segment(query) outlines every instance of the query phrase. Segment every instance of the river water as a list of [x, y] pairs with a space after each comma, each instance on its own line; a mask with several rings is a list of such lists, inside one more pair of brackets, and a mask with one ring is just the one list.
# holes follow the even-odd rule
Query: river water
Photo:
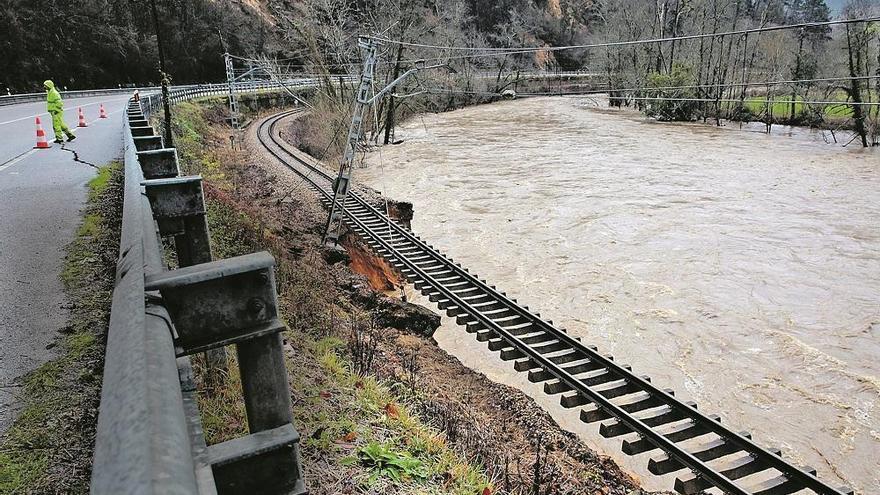
[[[499, 103], [414, 119], [397, 131], [405, 142], [369, 156], [369, 168], [356, 170], [356, 177], [395, 198], [414, 202], [413, 229], [453, 258], [561, 326], [666, 387], [741, 430], [748, 430], [761, 445], [781, 448], [786, 457], [817, 468], [822, 477], [866, 493], [880, 493], [880, 225], [880, 153], [828, 143], [817, 133], [788, 129], [770, 136], [752, 129], [652, 122], [634, 113], [597, 107], [594, 99], [544, 98]], [[525, 388], [564, 425], [644, 478], [647, 454], [630, 461], [619, 450], [619, 441], [602, 441], [595, 430], [558, 406], [557, 397], [546, 397], [461, 328], [447, 322], [437, 335], [439, 345], [491, 378]]]

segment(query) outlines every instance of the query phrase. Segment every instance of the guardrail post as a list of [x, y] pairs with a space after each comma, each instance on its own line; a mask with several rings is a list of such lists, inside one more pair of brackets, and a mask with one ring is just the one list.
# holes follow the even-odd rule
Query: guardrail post
[[131, 132], [133, 137], [144, 136], [150, 136], [154, 135], [154, 129], [150, 126], [140, 126], [138, 127], [131, 127]]
[[[145, 171], [144, 176], [149, 179], [143, 183], [162, 236], [173, 236], [178, 265], [180, 268], [211, 262], [212, 258], [201, 177], [197, 176], [177, 177], [177, 161], [176, 148], [138, 152], [139, 158], [146, 158], [141, 164]], [[205, 352], [208, 379], [213, 384], [216, 372], [227, 368], [226, 352], [222, 347]], [[154, 164], [149, 175], [146, 170], [151, 167], [144, 162]]]
[[[202, 460], [212, 466], [219, 494], [248, 494], [253, 492], [277, 494], [306, 494], [298, 448], [299, 435], [293, 427], [292, 407], [280, 332], [285, 328], [278, 318], [278, 303], [275, 289], [274, 260], [270, 254], [263, 252], [188, 267], [147, 277], [145, 289], [160, 291], [178, 335], [175, 342], [178, 355], [186, 355], [236, 344], [249, 428], [251, 435], [208, 447]], [[199, 178], [180, 178], [176, 184], [167, 180], [155, 187], [201, 184]]]
[[[145, 179], [169, 178], [178, 176], [179, 172], [176, 148], [163, 148], [153, 150], [137, 152], [137, 157], [141, 167]], [[132, 128], [133, 130], [138, 128]]]
[[146, 151], [162, 149], [164, 148], [164, 144], [161, 136], [142, 136], [138, 137], [134, 137], [133, 139], [135, 147], [137, 151]]

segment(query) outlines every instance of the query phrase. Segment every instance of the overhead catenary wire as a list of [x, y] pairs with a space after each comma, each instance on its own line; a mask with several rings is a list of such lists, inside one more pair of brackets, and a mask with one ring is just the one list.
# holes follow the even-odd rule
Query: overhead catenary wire
[[733, 36], [743, 36], [748, 34], [793, 29], [806, 29], [866, 22], [873, 22], [880, 21], [880, 16], [849, 19], [843, 19], [828, 21], [769, 26], [711, 33], [702, 33], [670, 37], [597, 43], [543, 47], [520, 47], [514, 48], [447, 46], [408, 42], [373, 36], [366, 36], [378, 42], [420, 48], [453, 51], [475, 51], [508, 54], [522, 53], [549, 52], [577, 49], [586, 49], [660, 43], [687, 40]]
[[[844, 76], [820, 78], [763, 81], [743, 83], [720, 83], [666, 86], [641, 86], [633, 87], [593, 89], [581, 91], [549, 92], [517, 92], [516, 95], [521, 96], [589, 95], [622, 92], [643, 92], [690, 89], [746, 87], [761, 87], [787, 85], [799, 85], [823, 82], [850, 81], [858, 81], [880, 79], [880, 75], [869, 75], [865, 76]], [[426, 92], [440, 92], [479, 95], [492, 95], [497, 96], [501, 93], [486, 91], [470, 91], [454, 90], [432, 87], [418, 93], [396, 96], [400, 97], [410, 97]], [[845, 101], [837, 101], [833, 103], [851, 104]], [[663, 99], [659, 97], [649, 97], [649, 99]], [[716, 101], [713, 97], [710, 101]]]
[[[657, 100], [680, 101], [709, 102], [740, 103], [744, 102], [753, 103], [763, 103], [767, 101], [776, 104], [792, 104], [838, 105], [845, 106], [855, 105], [872, 106], [880, 106], [880, 102], [864, 102], [821, 100], [768, 100], [762, 97], [748, 97], [744, 100], [736, 98], [702, 98], [654, 96], [639, 97], [631, 96], [608, 96], [609, 99], [620, 100]], [[616, 90], [597, 90], [588, 92], [530, 93], [517, 93], [517, 96], [595, 96], [611, 93]], [[487, 91], [465, 91], [440, 88], [427, 88], [423, 93], [436, 94], [464, 94], [478, 96], [499, 96], [501, 94]], [[658, 89], [659, 88], [647, 88], [643, 90]]]
[[[459, 60], [545, 52], [554, 52], [567, 50], [603, 48], [660, 43], [731, 36], [744, 36], [754, 33], [760, 33], [794, 29], [807, 29], [880, 21], [880, 16], [859, 18], [758, 27], [710, 33], [701, 33], [669, 37], [558, 46], [534, 47], [487, 47], [440, 45], [401, 41], [379, 36], [364, 36], [379, 42], [418, 48], [438, 50], [472, 52], [466, 55], [452, 55], [403, 60], [400, 62], [406, 64], [423, 62], [429, 60]], [[310, 67], [321, 66], [329, 68], [348, 68], [361, 66], [359, 62], [341, 63], [315, 63], [285, 64], [286, 67]], [[243, 61], [256, 62], [266, 61], [256, 58], [230, 54], [230, 57]], [[294, 57], [273, 60], [277, 62], [300, 59]], [[377, 65], [390, 65], [390, 61], [382, 62], [378, 60]]]

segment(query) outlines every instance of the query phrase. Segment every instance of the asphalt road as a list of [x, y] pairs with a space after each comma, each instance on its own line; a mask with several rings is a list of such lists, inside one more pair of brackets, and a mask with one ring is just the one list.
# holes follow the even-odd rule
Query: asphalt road
[[[65, 119], [78, 138], [62, 146], [51, 142], [54, 137], [44, 102], [0, 107], [0, 433], [8, 427], [17, 409], [16, 395], [20, 389], [19, 378], [52, 357], [53, 351], [47, 348], [65, 325], [67, 317], [66, 303], [59, 276], [62, 268], [66, 245], [72, 240], [81, 217], [81, 210], [87, 195], [87, 183], [96, 173], [95, 167], [74, 160], [74, 149], [81, 161], [99, 166], [122, 156], [122, 116], [127, 97], [112, 96], [65, 100]], [[41, 118], [52, 148], [35, 150], [36, 137], [34, 119], [38, 114]], [[89, 127], [77, 128], [77, 109], [82, 106]], [[100, 102], [104, 104], [109, 118], [98, 119]]]

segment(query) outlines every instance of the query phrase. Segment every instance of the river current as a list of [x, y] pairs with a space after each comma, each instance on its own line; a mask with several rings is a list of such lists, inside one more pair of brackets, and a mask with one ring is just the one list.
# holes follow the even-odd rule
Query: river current
[[[369, 167], [356, 170], [356, 177], [394, 198], [414, 202], [413, 230], [465, 266], [572, 333], [686, 398], [769, 447], [779, 447], [788, 458], [816, 468], [823, 478], [853, 487], [860, 493], [880, 493], [880, 152], [827, 143], [818, 132], [780, 128], [771, 135], [738, 126], [657, 123], [632, 112], [605, 109], [590, 99], [556, 97], [505, 102], [412, 119], [396, 132], [404, 142], [368, 156]], [[446, 321], [436, 336], [440, 346], [493, 379], [526, 389], [564, 426], [627, 466], [651, 488], [670, 488], [669, 483], [653, 487], [643, 468], [649, 454], [628, 460], [619, 450], [619, 441], [605, 441], [573, 413], [558, 406], [558, 397], [547, 397], [460, 327]]]

